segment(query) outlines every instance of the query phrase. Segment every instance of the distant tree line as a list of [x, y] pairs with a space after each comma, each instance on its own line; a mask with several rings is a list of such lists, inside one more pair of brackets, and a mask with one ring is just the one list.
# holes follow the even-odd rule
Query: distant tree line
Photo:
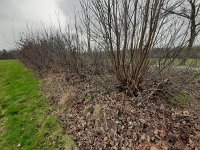
[[2, 50], [0, 50], [0, 60], [12, 59], [16, 59], [17, 57], [17, 51], [15, 50], [9, 50], [9, 51], [4, 49]]
[[181, 50], [180, 52], [178, 51], [175, 50], [177, 49], [172, 49], [158, 48], [154, 48], [151, 52], [151, 57], [154, 58], [171, 58], [175, 56], [177, 57], [175, 58], [180, 58], [180, 59], [184, 57], [184, 58], [191, 59], [200, 59], [200, 46], [195, 46], [191, 48], [191, 51], [188, 55], [187, 51], [187, 48], [186, 47]]

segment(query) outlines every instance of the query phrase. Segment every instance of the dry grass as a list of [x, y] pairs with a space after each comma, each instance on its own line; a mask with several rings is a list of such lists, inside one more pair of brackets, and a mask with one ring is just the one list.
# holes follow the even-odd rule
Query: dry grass
[[76, 94], [75, 94], [73, 86], [67, 88], [69, 89], [61, 95], [61, 97], [58, 102], [58, 105], [66, 107], [66, 106], [70, 106], [72, 103], [72, 102], [76, 100]]

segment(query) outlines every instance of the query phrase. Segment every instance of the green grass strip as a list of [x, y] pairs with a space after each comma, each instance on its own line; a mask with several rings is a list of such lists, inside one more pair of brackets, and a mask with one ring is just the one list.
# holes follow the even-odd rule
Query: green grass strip
[[52, 108], [44, 99], [40, 91], [41, 80], [34, 76], [33, 72], [25, 68], [19, 61], [13, 60], [9, 60], [5, 61], [0, 61], [0, 150], [13, 150], [17, 149], [26, 150], [43, 150], [66, 149], [73, 149], [75, 146], [73, 142], [69, 136], [63, 134], [62, 128], [58, 122], [57, 118], [49, 113]]

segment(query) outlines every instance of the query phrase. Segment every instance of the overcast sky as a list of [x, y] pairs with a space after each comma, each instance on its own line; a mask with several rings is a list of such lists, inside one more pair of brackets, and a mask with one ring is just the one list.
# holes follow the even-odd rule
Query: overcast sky
[[41, 23], [46, 25], [47, 26], [51, 24], [52, 23], [56, 26], [58, 25], [57, 16], [56, 14], [59, 14], [59, 21], [60, 19], [62, 25], [64, 26], [65, 22], [71, 17], [72, 19], [73, 13], [79, 9], [78, 3], [79, 4], [78, 0], [0, 0], [0, 50], [5, 49], [11, 49], [15, 47], [15, 40], [19, 40], [19, 33], [26, 29], [27, 24], [33, 28], [38, 28], [41, 24]]

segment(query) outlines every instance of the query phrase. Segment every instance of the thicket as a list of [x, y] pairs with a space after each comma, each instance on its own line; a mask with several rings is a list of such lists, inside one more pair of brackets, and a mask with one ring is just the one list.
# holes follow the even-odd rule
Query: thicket
[[[27, 31], [27, 33], [22, 35], [18, 45], [20, 59], [28, 66], [39, 71], [40, 73], [47, 72], [51, 70], [60, 70], [73, 72], [81, 76], [94, 75], [100, 75], [111, 74], [117, 79], [121, 86], [121, 89], [136, 96], [142, 87], [142, 83], [146, 80], [152, 80], [163, 72], [166, 68], [170, 67], [175, 58], [180, 57], [185, 61], [185, 55], [181, 57], [180, 52], [185, 49], [186, 53], [190, 54], [196, 38], [199, 32], [199, 22], [198, 24], [199, 8], [198, 1], [181, 1], [174, 2], [171, 0], [146, 0], [142, 1], [134, 0], [107, 0], [103, 1], [97, 0], [79, 0], [83, 11], [80, 16], [81, 24], [78, 23], [75, 16], [74, 26], [66, 25], [66, 29], [44, 28], [37, 31]], [[160, 58], [158, 67], [153, 66], [151, 60], [151, 55], [164, 56]], [[165, 82], [165, 78], [160, 78], [161, 82]], [[185, 7], [189, 4], [192, 7]], [[182, 11], [183, 8], [188, 10]], [[168, 61], [163, 61], [164, 58]], [[194, 10], [196, 15], [194, 15]]]

